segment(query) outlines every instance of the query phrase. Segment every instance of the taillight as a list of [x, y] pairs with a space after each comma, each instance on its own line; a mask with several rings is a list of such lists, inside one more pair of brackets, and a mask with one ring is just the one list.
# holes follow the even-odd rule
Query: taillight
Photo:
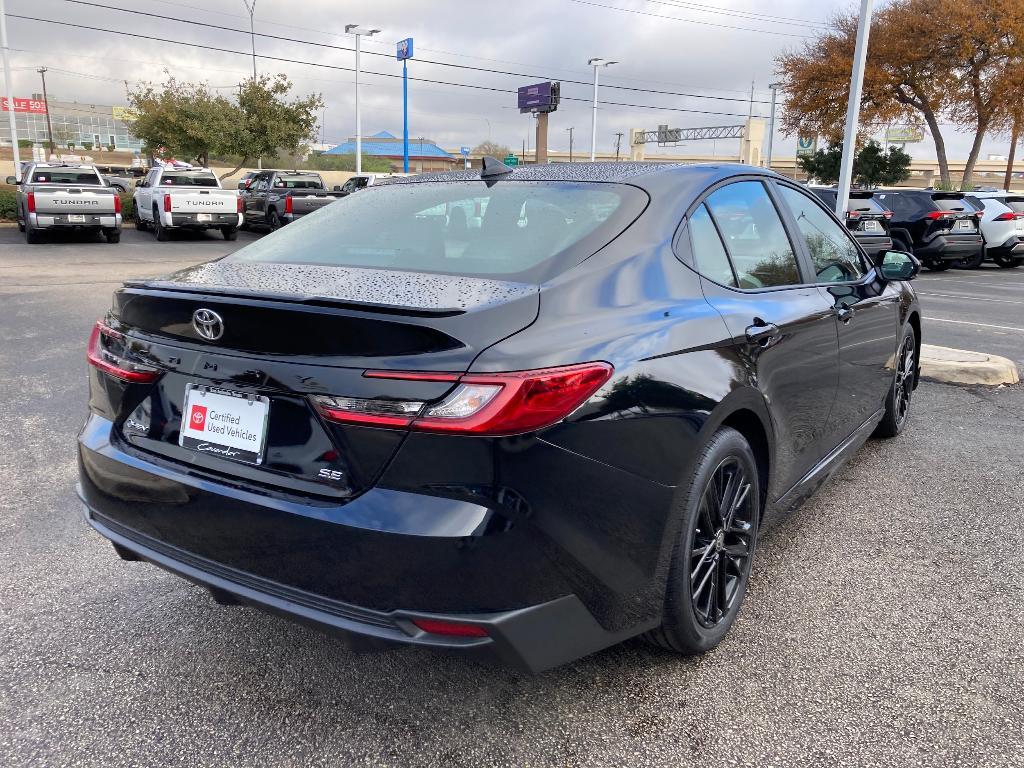
[[36, 211], [35, 193], [30, 191], [27, 195], [26, 205], [29, 213], [35, 213]]
[[477, 625], [440, 620], [415, 618], [410, 621], [418, 628], [425, 632], [440, 635], [464, 637], [487, 637], [488, 633], [484, 627]]
[[244, 201], [240, 196], [236, 198], [236, 213], [244, 213]]
[[858, 219], [860, 216], [860, 211], [846, 211], [846, 219]]
[[1011, 212], [1006, 212], [998, 215], [992, 220], [1002, 222], [1007, 221], [1012, 221], [1019, 218], [1019, 215]]
[[163, 209], [165, 213], [171, 213], [172, 209], [171, 194], [167, 194], [164, 196]]
[[599, 362], [554, 368], [503, 373], [489, 373], [457, 375], [367, 371], [364, 375], [371, 378], [450, 381], [456, 385], [444, 398], [437, 402], [316, 396], [312, 399], [320, 413], [330, 421], [398, 428], [408, 427], [417, 431], [496, 436], [519, 434], [538, 430], [556, 423], [570, 414], [607, 382], [614, 370], [610, 364]]
[[87, 349], [87, 358], [89, 363], [112, 377], [131, 383], [148, 383], [156, 380], [160, 374], [157, 369], [136, 363], [127, 358], [124, 334], [107, 327], [102, 321], [98, 321], [91, 332]]
[[888, 220], [888, 219], [892, 219], [894, 212], [890, 210], [885, 210], [883, 213], [883, 217]]
[[290, 195], [285, 198], [285, 203], [284, 212], [287, 214], [293, 214], [293, 199]]
[[114, 211], [116, 215], [122, 212], [122, 205], [120, 196], [116, 193], [114, 196]]
[[952, 213], [944, 211], [934, 210], [935, 211], [930, 211], [925, 214], [925, 218], [935, 221], [935, 220], [952, 218], [956, 215]]

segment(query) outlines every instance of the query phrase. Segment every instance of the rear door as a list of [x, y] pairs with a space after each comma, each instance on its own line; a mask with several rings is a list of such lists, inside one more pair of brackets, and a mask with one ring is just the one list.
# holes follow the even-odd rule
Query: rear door
[[756, 369], [757, 385], [768, 403], [777, 439], [776, 476], [781, 493], [789, 490], [833, 447], [828, 440], [827, 427], [836, 393], [839, 362], [837, 332], [832, 305], [807, 276], [788, 237], [772, 195], [761, 180], [743, 180], [714, 189], [690, 216], [689, 226], [694, 254], [707, 300], [721, 314], [741, 356], [750, 360]]
[[249, 191], [245, 203], [245, 214], [247, 218], [251, 223], [264, 222], [265, 207], [268, 185], [271, 174], [266, 173], [262, 173], [255, 176], [250, 184]]
[[799, 189], [788, 184], [776, 183], [790, 215], [801, 245], [809, 260], [814, 280], [831, 305], [839, 343], [839, 378], [837, 395], [828, 428], [834, 442], [841, 442], [883, 407], [893, 376], [890, 366], [896, 347], [899, 318], [899, 291], [895, 286], [875, 280], [871, 267], [846, 227], [841, 224], [816, 200]]

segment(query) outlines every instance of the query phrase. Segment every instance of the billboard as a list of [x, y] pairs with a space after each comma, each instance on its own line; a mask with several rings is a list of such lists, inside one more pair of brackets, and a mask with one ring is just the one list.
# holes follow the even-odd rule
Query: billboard
[[802, 136], [798, 136], [798, 141], [796, 153], [797, 157], [814, 155], [817, 150], [817, 136]]
[[923, 129], [915, 126], [889, 126], [886, 131], [885, 138], [888, 143], [917, 143], [923, 141], [924, 137]]
[[409, 38], [398, 41], [396, 44], [396, 58], [401, 61], [413, 58], [413, 38]]
[[560, 99], [560, 83], [548, 81], [518, 88], [518, 107], [521, 112], [551, 112], [556, 110]]
[[[46, 102], [40, 100], [20, 98], [14, 98], [14, 111], [17, 113], [28, 113], [45, 114], [47, 111]], [[0, 101], [3, 111], [9, 111], [9, 102], [7, 97], [3, 97]]]
[[137, 117], [137, 113], [129, 107], [117, 106], [112, 106], [112, 117], [116, 120], [127, 122], [133, 122]]

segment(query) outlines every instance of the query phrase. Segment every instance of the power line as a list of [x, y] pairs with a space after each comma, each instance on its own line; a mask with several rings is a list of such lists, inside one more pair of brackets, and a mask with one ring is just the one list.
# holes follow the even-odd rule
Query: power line
[[[248, 30], [238, 29], [208, 22], [202, 22], [149, 12], [112, 6], [86, 0], [63, 0], [72, 4], [109, 10], [218, 30], [248, 35], [253, 34]], [[723, 101], [749, 103], [749, 98], [719, 96], [640, 88], [629, 86], [606, 84], [606, 88], [647, 94]], [[417, 59], [418, 63], [449, 67], [459, 69], [526, 78], [536, 78], [538, 75], [425, 59]], [[336, 50], [354, 52], [354, 48], [257, 32], [256, 35], [267, 39]], [[590, 87], [591, 81], [561, 79], [565, 83]], [[392, 59], [394, 55], [371, 51], [362, 51], [366, 54]], [[767, 100], [756, 103], [769, 104]]]
[[708, 5], [682, 0], [647, 0], [645, 2], [701, 12], [718, 14], [738, 18], [746, 18], [751, 20], [821, 29], [831, 28], [830, 24], [824, 21], [818, 22], [799, 18], [787, 17]]
[[[221, 47], [162, 38], [154, 36], [75, 23], [9, 13], [7, 18], [12, 18], [86, 30], [90, 31], [121, 35], [139, 39], [197, 48], [247, 57], [251, 57], [251, 52], [238, 51]], [[597, 101], [601, 105], [718, 116], [747, 117], [741, 114], [642, 104], [638, 104], [610, 101]], [[511, 89], [417, 77], [409, 77], [413, 81], [511, 94], [518, 92]], [[273, 61], [344, 71], [355, 72], [354, 68], [262, 54], [257, 54], [258, 58]], [[393, 78], [401, 78], [401, 74], [368, 71], [363, 69], [364, 74]], [[573, 101], [592, 104], [592, 99], [562, 96], [562, 101]]]
[[665, 15], [637, 9], [624, 8], [596, 3], [589, 0], [570, 0], [570, 2], [593, 7], [651, 17], [691, 23], [731, 30], [752, 32], [779, 36], [808, 39], [812, 36], [769, 30], [735, 26], [700, 20]]

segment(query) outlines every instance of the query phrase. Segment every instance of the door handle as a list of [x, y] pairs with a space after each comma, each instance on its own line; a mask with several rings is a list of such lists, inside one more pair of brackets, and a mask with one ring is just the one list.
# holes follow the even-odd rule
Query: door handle
[[853, 319], [855, 312], [853, 308], [846, 305], [837, 305], [834, 309], [837, 318], [846, 325]]
[[752, 325], [747, 327], [745, 330], [746, 339], [751, 343], [756, 343], [765, 346], [772, 340], [778, 337], [781, 332], [778, 326], [773, 323], [767, 323], [763, 321], [757, 321]]

